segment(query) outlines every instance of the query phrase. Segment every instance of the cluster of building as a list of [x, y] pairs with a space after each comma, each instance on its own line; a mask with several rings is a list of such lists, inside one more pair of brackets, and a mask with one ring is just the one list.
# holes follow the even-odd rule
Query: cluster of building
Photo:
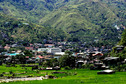
[[[73, 45], [76, 43], [72, 42], [58, 42], [56, 43], [42, 44], [38, 43], [30, 44], [26, 46], [24, 46], [16, 44], [8, 45], [7, 43], [5, 47], [0, 46], [0, 49], [3, 49], [7, 51], [5, 53], [5, 51], [0, 53], [1, 57], [1, 60], [3, 57], [5, 61], [12, 60], [10, 59], [14, 56], [20, 55], [24, 55], [25, 57], [26, 63], [32, 63], [41, 62], [52, 59], [53, 58], [54, 58], [58, 59], [64, 55], [65, 55], [65, 51], [71, 51], [73, 53], [72, 56], [76, 57], [76, 66], [81, 68], [82, 64], [93, 63], [101, 63], [101, 61], [100, 61], [102, 58], [104, 54], [104, 53], [108, 53], [111, 49], [112, 48], [107, 48], [104, 46], [100, 47], [102, 48], [96, 47], [91, 47], [91, 46], [87, 48], [87, 46], [86, 48], [83, 44]], [[28, 51], [32, 53], [34, 55], [31, 57], [24, 54], [24, 50]], [[13, 48], [17, 48], [17, 50], [11, 50], [11, 51], [9, 50]], [[25, 49], [23, 50], [20, 50], [20, 48], [24, 48]]]

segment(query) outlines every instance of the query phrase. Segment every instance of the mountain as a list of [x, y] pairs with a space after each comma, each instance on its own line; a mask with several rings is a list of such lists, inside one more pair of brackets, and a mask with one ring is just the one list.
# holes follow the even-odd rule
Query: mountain
[[[5, 42], [9, 41], [13, 41], [17, 42], [19, 41], [34, 42], [40, 42], [44, 41], [41, 39], [47, 39], [51, 37], [52, 39], [57, 40], [57, 39], [62, 40], [66, 37], [63, 31], [59, 29], [57, 30], [53, 28], [40, 26], [41, 25], [35, 25], [37, 24], [27, 22], [23, 20], [19, 20], [14, 18], [0, 13], [0, 38], [1, 36], [0, 41], [5, 41]], [[58, 36], [55, 35], [57, 34]]]
[[126, 0], [0, 0], [0, 12], [5, 14], [9, 16], [18, 18], [18, 20], [21, 20], [30, 22], [34, 23], [38, 25], [42, 25], [46, 27], [49, 26], [52, 28], [58, 30], [63, 31], [65, 36], [67, 36], [66, 39], [70, 41], [88, 41], [86, 42], [93, 41], [107, 41], [111, 43], [116, 42], [119, 40], [119, 34], [120, 34], [122, 30], [118, 30], [116, 29], [118, 25], [118, 27], [123, 29], [126, 25], [125, 20], [126, 22]]
[[[52, 13], [47, 15], [39, 21], [44, 25], [49, 25], [53, 27], [58, 29], [62, 29], [68, 33], [73, 37], [73, 36], [79, 38], [89, 40], [93, 38], [98, 38], [102, 34], [104, 33], [99, 34], [99, 30], [101, 30], [100, 32], [104, 31], [104, 30], [100, 28], [103, 28], [111, 31], [112, 23], [113, 25], [118, 19], [118, 18], [110, 9], [106, 7], [106, 4], [103, 4], [99, 2], [95, 2], [88, 0], [81, 0], [76, 3], [75, 4], [75, 1], [68, 2], [73, 4], [63, 6], [62, 8], [54, 10]], [[109, 40], [110, 38], [112, 36], [109, 36]], [[113, 35], [114, 37], [115, 39], [115, 35]], [[110, 24], [111, 26], [109, 26]], [[114, 31], [116, 31], [115, 29]]]

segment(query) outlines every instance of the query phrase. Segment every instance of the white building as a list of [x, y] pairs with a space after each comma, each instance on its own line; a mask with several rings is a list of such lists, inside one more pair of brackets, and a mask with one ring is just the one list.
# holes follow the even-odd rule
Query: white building
[[47, 53], [51, 53], [56, 54], [54, 53], [59, 52], [63, 51], [59, 48], [46, 48], [48, 49], [47, 52]]
[[41, 52], [47, 51], [45, 52], [50, 53], [56, 54], [54, 53], [59, 52], [63, 51], [59, 48], [40, 48], [36, 51]]
[[60, 59], [59, 58], [64, 55], [65, 55], [65, 52], [57, 52], [54, 54], [54, 58]]
[[38, 52], [42, 52], [46, 51], [47, 53], [47, 48], [38, 48], [37, 52], [38, 50]]

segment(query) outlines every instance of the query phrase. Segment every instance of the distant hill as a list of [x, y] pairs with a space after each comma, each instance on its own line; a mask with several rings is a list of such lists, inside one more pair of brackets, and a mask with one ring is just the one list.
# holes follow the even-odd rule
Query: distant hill
[[64, 32], [64, 38], [70, 41], [79, 41], [77, 40], [86, 41], [96, 41], [94, 40], [100, 41], [117, 42], [119, 39], [119, 34], [120, 34], [122, 30], [117, 30], [115, 26], [117, 25], [118, 27], [123, 29], [126, 25], [126, 1], [124, 0], [0, 0], [0, 12], [1, 12], [7, 15], [18, 18], [20, 20], [26, 21], [34, 23], [38, 25], [44, 25], [45, 27], [49, 26], [57, 30], [57, 29]]
[[[42, 39], [47, 39], [51, 37], [52, 38], [55, 40], [60, 39], [58, 40], [62, 40], [66, 37], [63, 31], [59, 29], [57, 30], [53, 28], [49, 27], [45, 27], [41, 26], [31, 23], [27, 22], [23, 20], [19, 20], [11, 17], [9, 16], [3, 15], [5, 14], [0, 14], [0, 38], [1, 36], [0, 40], [3, 41], [13, 41], [17, 42], [20, 41], [37, 42], [41, 42], [44, 40]], [[57, 34], [58, 36], [55, 35]]]

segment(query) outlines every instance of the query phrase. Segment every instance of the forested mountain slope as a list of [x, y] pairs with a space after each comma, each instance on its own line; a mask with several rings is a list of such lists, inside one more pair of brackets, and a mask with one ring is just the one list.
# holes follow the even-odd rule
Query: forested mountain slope
[[[3, 41], [17, 41], [15, 42], [19, 41], [38, 42], [42, 42], [42, 39], [47, 39], [51, 37], [52, 38], [55, 40], [59, 39], [61, 40], [65, 38], [66, 37], [63, 31], [58, 29], [59, 30], [53, 29], [55, 28], [45, 27], [31, 23], [21, 20], [16, 19], [9, 16], [3, 15], [5, 14], [0, 14], [0, 36], [1, 36], [0, 40]], [[58, 36], [55, 35], [58, 34]]]
[[[121, 32], [119, 29], [118, 31], [116, 26], [123, 29], [126, 25], [126, 1], [124, 0], [0, 0], [0, 11], [5, 14], [10, 16], [18, 18], [19, 20], [23, 20], [37, 24], [41, 25], [48, 26], [55, 28], [56, 30], [58, 29], [65, 32], [64, 35], [66, 35], [68, 40], [73, 41], [73, 40], [92, 41], [97, 40], [102, 41], [117, 42], [118, 40], [119, 35]], [[58, 33], [57, 36], [59, 36]]]

